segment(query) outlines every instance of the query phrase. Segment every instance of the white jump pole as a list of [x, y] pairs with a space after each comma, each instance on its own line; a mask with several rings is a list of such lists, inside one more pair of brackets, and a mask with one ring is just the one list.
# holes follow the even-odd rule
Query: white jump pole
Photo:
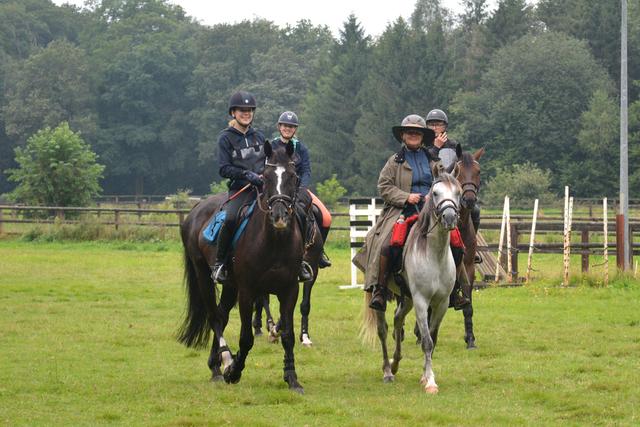
[[536, 199], [534, 205], [534, 210], [533, 215], [531, 232], [530, 243], [528, 258], [527, 270], [526, 283], [529, 284], [530, 282], [530, 276], [532, 260], [532, 256], [534, 244], [535, 228], [536, 227], [537, 215], [539, 201], [540, 200]]
[[606, 196], [603, 200], [603, 217], [604, 231], [603, 229], [604, 235], [604, 257], [605, 279], [605, 286], [608, 286], [609, 281], [608, 270], [608, 226], [607, 203], [607, 199]]
[[505, 228], [507, 207], [508, 205], [509, 195], [505, 196], [505, 200], [503, 208], [503, 215], [502, 219], [500, 236], [499, 243], [498, 252], [496, 260], [495, 278], [494, 282], [497, 286], [499, 279], [500, 259], [503, 247], [503, 241]]
[[569, 189], [567, 185], [565, 188], [565, 199], [563, 216], [564, 220], [564, 225], [563, 256], [564, 276], [565, 280], [564, 285], [568, 285], [567, 279], [568, 275], [568, 255], [567, 251], [568, 247], [567, 235], [568, 223], [569, 198]]

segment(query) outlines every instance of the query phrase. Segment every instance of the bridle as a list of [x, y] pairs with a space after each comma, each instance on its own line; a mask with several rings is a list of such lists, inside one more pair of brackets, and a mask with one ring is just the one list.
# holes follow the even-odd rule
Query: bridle
[[[427, 234], [431, 232], [436, 225], [441, 222], [442, 217], [446, 209], [453, 209], [455, 213], [457, 218], [459, 219], [459, 209], [458, 204], [455, 200], [448, 198], [444, 198], [436, 205], [431, 202], [431, 209], [436, 220], [433, 226], [427, 233]], [[432, 190], [437, 183], [441, 183], [442, 181], [438, 179], [432, 183]]]
[[[267, 210], [263, 209], [260, 203], [258, 204], [261, 211], [265, 213], [271, 214], [276, 203], [283, 203], [290, 216], [294, 211], [297, 199], [297, 188], [299, 187], [300, 177], [295, 173], [295, 187], [296, 191], [294, 191], [293, 197], [283, 194], [279, 194], [272, 196], [267, 199]], [[265, 166], [277, 167], [282, 165], [273, 164], [267, 162]], [[295, 165], [295, 162], [289, 162], [288, 165]], [[266, 197], [266, 188], [264, 193], [262, 198]]]
[[[472, 181], [466, 181], [462, 183], [461, 184], [462, 191], [461, 198], [465, 198], [464, 197], [467, 192], [472, 192], [474, 196], [475, 199], [477, 199], [477, 194], [479, 190], [479, 185]], [[461, 164], [461, 161], [458, 161], [457, 164]], [[475, 163], [479, 163], [478, 162], [474, 160]], [[470, 187], [465, 187], [467, 186], [472, 186]]]

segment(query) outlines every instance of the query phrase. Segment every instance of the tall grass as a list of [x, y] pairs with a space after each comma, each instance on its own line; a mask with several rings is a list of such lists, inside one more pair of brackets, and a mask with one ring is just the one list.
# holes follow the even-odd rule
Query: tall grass
[[[304, 397], [289, 391], [282, 378], [283, 347], [257, 339], [239, 384], [208, 383], [207, 352], [186, 349], [174, 341], [185, 303], [182, 279], [181, 245], [175, 242], [129, 244], [125, 242], [39, 243], [4, 240], [0, 242], [0, 406], [0, 425], [17, 426], [213, 426], [224, 425], [281, 426], [373, 426], [634, 426], [639, 424], [640, 342], [639, 285], [633, 276], [626, 276], [606, 287], [576, 280], [571, 286], [558, 286], [541, 277], [531, 285], [515, 288], [491, 288], [474, 292], [475, 330], [479, 350], [471, 352], [464, 349], [462, 314], [451, 310], [444, 319], [434, 357], [434, 369], [441, 393], [428, 397], [419, 385], [423, 356], [411, 333], [414, 316], [408, 317], [402, 362], [394, 384], [382, 383], [381, 350], [362, 344], [357, 335], [363, 301], [362, 291], [338, 289], [349, 281], [349, 249], [328, 248], [334, 267], [323, 270], [313, 292], [310, 330], [314, 348], [295, 347], [297, 374], [307, 393]], [[234, 352], [238, 349], [239, 316], [234, 308], [225, 337]]]

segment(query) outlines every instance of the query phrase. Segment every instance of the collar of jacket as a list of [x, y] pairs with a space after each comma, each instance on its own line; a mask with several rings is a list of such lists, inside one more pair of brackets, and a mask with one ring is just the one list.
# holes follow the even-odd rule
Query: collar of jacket
[[[405, 161], [405, 146], [403, 146], [400, 151], [397, 152], [395, 156], [394, 161], [398, 163], [404, 163]], [[425, 148], [421, 146], [420, 149]]]

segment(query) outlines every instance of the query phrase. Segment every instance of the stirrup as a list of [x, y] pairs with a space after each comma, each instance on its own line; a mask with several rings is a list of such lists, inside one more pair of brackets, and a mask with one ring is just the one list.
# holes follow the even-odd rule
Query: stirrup
[[216, 283], [226, 284], [228, 280], [224, 270], [225, 270], [225, 264], [222, 262], [216, 262], [216, 263], [212, 268], [211, 266], [212, 271], [212, 275], [211, 276], [215, 284]]
[[386, 299], [385, 297], [386, 287], [376, 285], [373, 292], [371, 302], [370, 300], [369, 307], [371, 309], [384, 312], [386, 311]]
[[325, 251], [323, 251], [323, 252], [320, 259], [318, 263], [318, 267], [321, 268], [331, 267], [333, 265], [332, 264]]
[[474, 259], [474, 263], [477, 264], [481, 264], [483, 263], [483, 259], [477, 254], [476, 254]]
[[299, 281], [302, 282], [307, 282], [313, 280], [314, 276], [313, 275], [313, 271], [310, 264], [306, 261], [303, 260], [300, 271], [299, 277]]

